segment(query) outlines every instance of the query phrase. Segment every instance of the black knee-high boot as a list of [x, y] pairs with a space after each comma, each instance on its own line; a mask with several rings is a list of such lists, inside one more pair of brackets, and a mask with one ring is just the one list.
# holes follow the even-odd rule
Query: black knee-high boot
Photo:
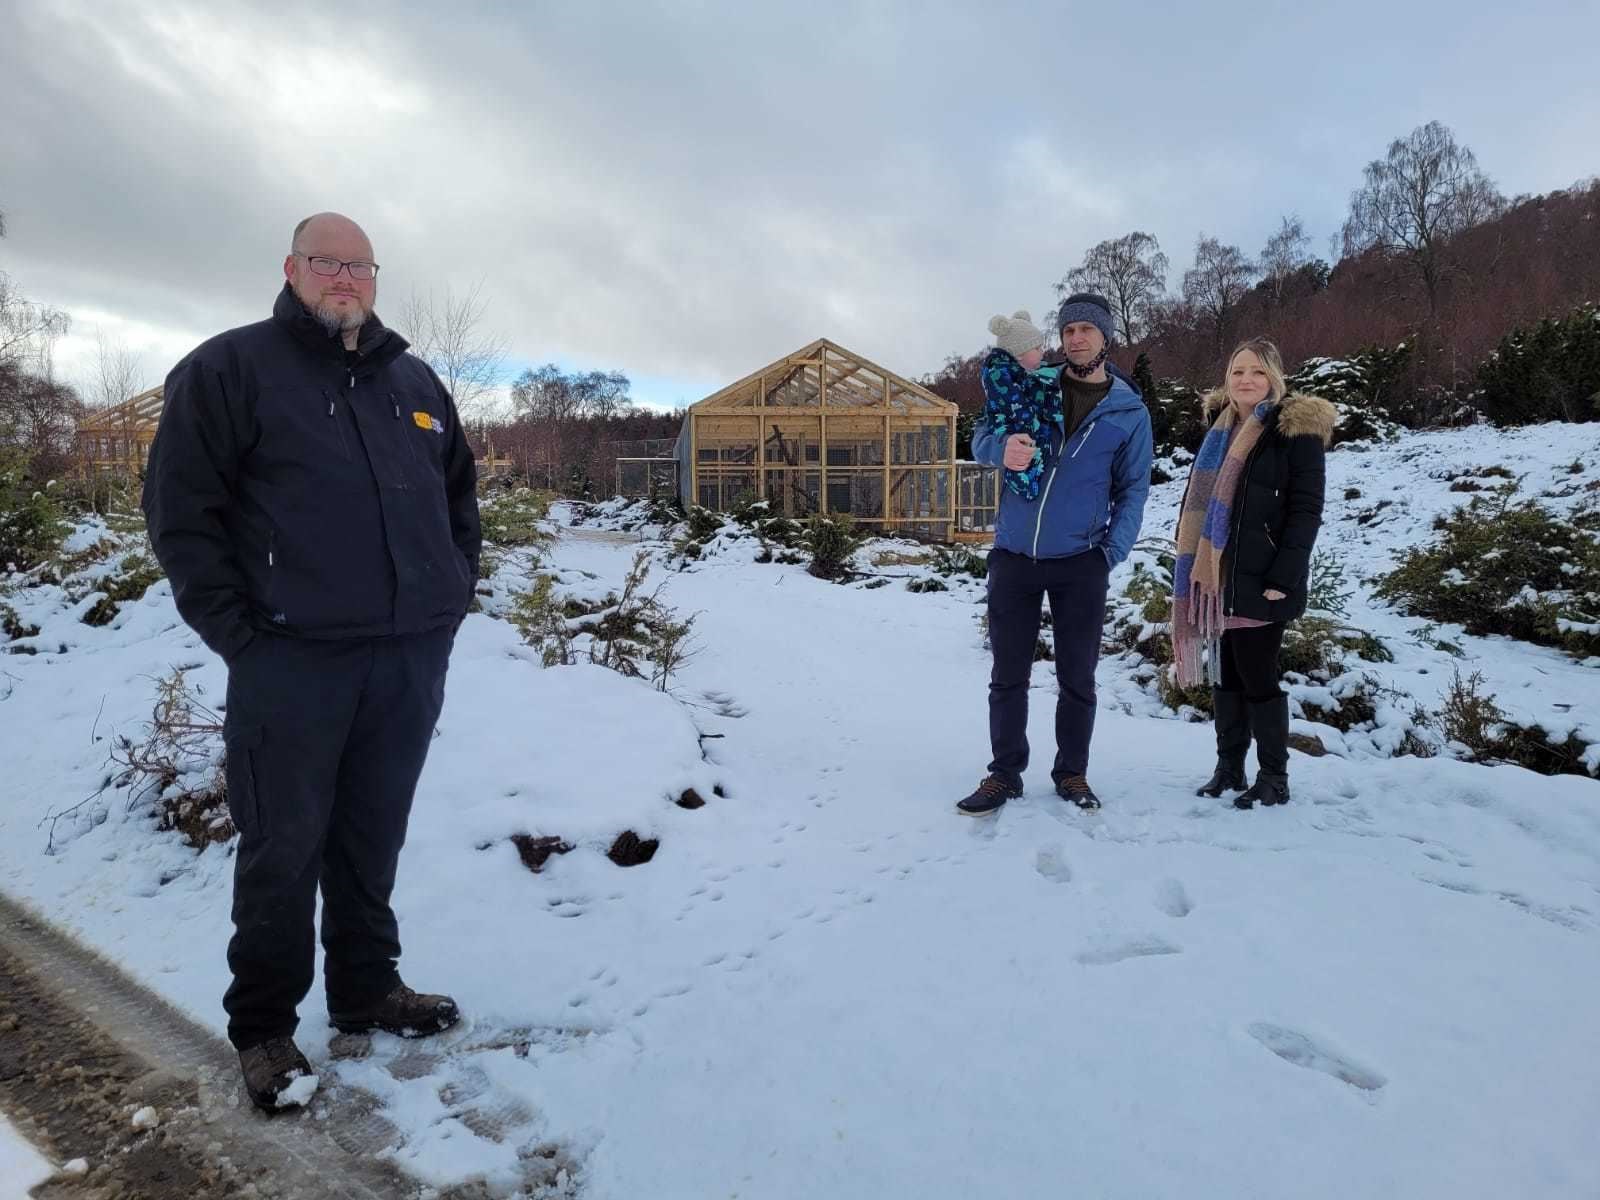
[[1197, 790], [1196, 795], [1219, 797], [1224, 790], [1241, 791], [1246, 788], [1245, 761], [1251, 740], [1250, 719], [1242, 692], [1214, 688], [1212, 693], [1217, 747], [1217, 764], [1211, 779]]
[[1255, 783], [1234, 801], [1237, 808], [1247, 809], [1257, 802], [1269, 806], [1287, 803], [1290, 798], [1287, 773], [1289, 717], [1287, 696], [1280, 693], [1277, 697], [1248, 703], [1250, 727], [1255, 741], [1259, 769]]

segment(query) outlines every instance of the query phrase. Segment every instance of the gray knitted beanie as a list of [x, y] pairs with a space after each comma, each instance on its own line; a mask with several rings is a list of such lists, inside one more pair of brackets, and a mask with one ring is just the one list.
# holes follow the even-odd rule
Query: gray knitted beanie
[[996, 346], [1018, 358], [1032, 350], [1042, 349], [1045, 340], [1044, 335], [1032, 322], [1030, 314], [1025, 310], [1019, 310], [1009, 318], [997, 315], [991, 318], [988, 325], [990, 332], [996, 335]]
[[1107, 300], [1101, 295], [1088, 292], [1079, 292], [1068, 296], [1058, 310], [1056, 321], [1058, 331], [1073, 322], [1085, 322], [1095, 325], [1102, 334], [1108, 346], [1115, 342], [1115, 323]]

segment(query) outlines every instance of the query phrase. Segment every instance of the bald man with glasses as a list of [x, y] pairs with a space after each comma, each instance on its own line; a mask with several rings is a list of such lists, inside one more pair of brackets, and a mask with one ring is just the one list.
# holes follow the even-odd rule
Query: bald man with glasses
[[224, 732], [229, 806], [239, 833], [228, 961], [233, 980], [223, 1000], [249, 1097], [267, 1111], [305, 1102], [304, 1086], [290, 1086], [312, 1070], [292, 1039], [315, 966], [314, 904], [320, 888], [326, 995], [331, 1025], [346, 1033], [381, 1029], [407, 1038], [443, 1031], [459, 1020], [452, 998], [415, 993], [400, 980], [398, 930], [390, 899], [412, 799], [441, 707], [449, 653], [475, 587], [481, 545], [474, 462], [451, 397], [432, 371], [374, 313], [378, 268], [367, 234], [345, 216], [322, 212], [296, 226], [271, 319], [214, 336], [183, 359], [168, 376], [142, 498], [150, 534], [182, 617], [229, 667]]

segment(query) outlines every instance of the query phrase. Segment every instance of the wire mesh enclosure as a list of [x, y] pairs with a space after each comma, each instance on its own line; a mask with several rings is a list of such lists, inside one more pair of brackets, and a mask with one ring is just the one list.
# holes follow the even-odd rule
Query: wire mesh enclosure
[[617, 495], [630, 498], [669, 498], [679, 493], [677, 461], [673, 458], [620, 458], [616, 460], [617, 481], [616, 486]]
[[956, 464], [956, 505], [954, 541], [986, 541], [992, 539], [994, 535], [1000, 498], [1001, 472], [980, 462], [961, 461]]
[[800, 519], [815, 513], [842, 513], [878, 530], [949, 541], [955, 522], [954, 456], [956, 405], [823, 338], [691, 406], [677, 448], [679, 493], [685, 501], [723, 512], [755, 499], [766, 499], [774, 513]]

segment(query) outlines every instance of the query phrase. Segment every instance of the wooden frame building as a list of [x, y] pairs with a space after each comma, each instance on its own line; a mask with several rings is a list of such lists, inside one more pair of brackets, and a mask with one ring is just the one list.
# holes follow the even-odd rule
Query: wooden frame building
[[691, 405], [676, 447], [679, 493], [685, 502], [724, 512], [747, 500], [766, 499], [773, 513], [799, 519], [815, 513], [844, 513], [873, 530], [947, 541], [954, 535], [956, 405], [826, 339], [820, 339]]
[[[163, 387], [157, 385], [119, 404], [92, 412], [77, 424], [75, 439], [78, 468], [87, 475], [110, 473], [139, 476], [145, 468], [164, 406]], [[484, 434], [485, 454], [474, 454], [479, 478], [501, 474], [514, 468], [513, 460], [504, 454], [496, 455], [492, 435]]]
[[163, 408], [163, 391], [159, 386], [140, 393], [119, 404], [92, 412], [78, 424], [75, 437], [79, 467], [86, 475], [107, 473], [137, 476], [145, 467]]

